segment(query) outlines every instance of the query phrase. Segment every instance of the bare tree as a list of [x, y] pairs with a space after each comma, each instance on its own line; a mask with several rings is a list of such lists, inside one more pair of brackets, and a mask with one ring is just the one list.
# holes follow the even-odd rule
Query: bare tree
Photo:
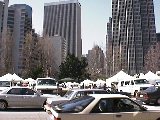
[[113, 72], [113, 59], [112, 46], [109, 46], [106, 52], [106, 71], [107, 77], [111, 77]]
[[57, 71], [56, 71], [59, 67], [60, 66], [56, 66], [55, 62], [54, 53], [52, 41], [51, 37], [50, 39], [49, 36], [45, 35], [47, 36], [42, 37], [39, 41], [38, 44], [39, 48], [38, 46], [39, 54], [39, 63], [43, 68], [45, 76], [50, 76], [55, 77], [57, 73]]
[[149, 48], [148, 52], [145, 56], [145, 63], [144, 68], [146, 72], [150, 71], [155, 72], [159, 70], [160, 56], [159, 52], [160, 48], [160, 42], [159, 42], [155, 45], [157, 46], [153, 46], [153, 45]]
[[34, 62], [33, 59], [32, 60], [34, 53], [33, 55], [34, 49], [34, 43], [31, 31], [30, 33], [28, 33], [25, 35], [23, 47], [23, 56], [24, 60], [23, 58], [24, 70], [22, 72], [23, 77], [24, 76], [28, 76], [31, 71], [33, 67], [34, 66], [32, 66]]
[[14, 65], [13, 60], [13, 52], [14, 44], [13, 37], [9, 29], [8, 29], [5, 36], [2, 41], [1, 46], [0, 52], [1, 56], [1, 60], [0, 62], [1, 66], [0, 71], [0, 75], [3, 75], [7, 73], [13, 73], [14, 68], [13, 67], [13, 63]]

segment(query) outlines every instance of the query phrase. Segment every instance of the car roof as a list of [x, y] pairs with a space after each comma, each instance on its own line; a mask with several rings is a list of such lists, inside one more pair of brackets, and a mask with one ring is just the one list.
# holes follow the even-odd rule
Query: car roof
[[106, 90], [100, 89], [73, 89], [70, 91], [104, 91]]
[[96, 98], [130, 98], [128, 96], [120, 94], [92, 94], [88, 95]]

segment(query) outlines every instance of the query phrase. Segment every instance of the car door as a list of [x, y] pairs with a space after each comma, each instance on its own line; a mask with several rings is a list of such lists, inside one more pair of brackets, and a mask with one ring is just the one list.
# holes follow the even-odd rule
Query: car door
[[147, 120], [146, 116], [146, 112], [145, 109], [144, 109], [139, 105], [133, 101], [127, 98], [116, 98], [114, 99], [113, 100], [113, 106], [114, 116], [114, 120]]
[[22, 92], [23, 96], [23, 104], [24, 106], [33, 107], [41, 107], [43, 105], [45, 98], [43, 98], [34, 91], [28, 88], [23, 88]]
[[21, 94], [21, 88], [11, 88], [7, 93], [5, 97], [7, 97], [5, 99], [7, 100], [9, 108], [10, 107], [19, 107], [23, 106], [23, 98]]
[[91, 111], [91, 113], [87, 116], [87, 120], [99, 120], [97, 119], [104, 120], [113, 120], [114, 116], [114, 115], [111, 104], [110, 103], [110, 99], [101, 99], [95, 106]]

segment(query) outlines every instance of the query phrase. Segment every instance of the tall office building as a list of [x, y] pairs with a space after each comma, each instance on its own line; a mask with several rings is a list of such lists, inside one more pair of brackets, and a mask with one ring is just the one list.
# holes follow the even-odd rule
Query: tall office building
[[5, 66], [4, 67], [5, 60], [3, 59], [5, 55], [5, 41], [7, 29], [7, 24], [8, 10], [8, 6], [9, 0], [4, 0], [4, 2], [0, 1], [0, 68], [1, 74], [3, 70], [4, 72], [4, 68]]
[[92, 79], [96, 79], [95, 80], [99, 77], [105, 76], [105, 71], [104, 66], [105, 62], [104, 61], [105, 59], [103, 51], [98, 45], [95, 46], [91, 49], [93, 50], [89, 50], [87, 56], [88, 66], [88, 70], [90, 74]]
[[0, 39], [1, 41], [2, 33], [3, 26], [3, 22], [4, 16], [3, 18], [4, 14], [4, 7], [5, 3], [1, 1], [0, 2]]
[[122, 69], [128, 73], [132, 75], [136, 73], [140, 73], [143, 72], [144, 67], [145, 63], [145, 56], [150, 46], [151, 45], [155, 45], [156, 43], [156, 33], [155, 22], [154, 9], [153, 0], [112, 0], [112, 44], [109, 44], [113, 46], [112, 53], [113, 51], [112, 57], [113, 65], [112, 63], [113, 69], [113, 74], [115, 71], [115, 73]]
[[11, 5], [8, 9], [8, 19], [7, 24], [9, 29], [13, 36], [14, 45], [13, 52], [13, 61], [14, 67], [13, 68], [15, 73], [20, 75], [22, 71], [24, 68], [23, 59], [24, 61], [23, 50], [24, 40], [26, 33], [33, 31], [32, 30], [32, 8], [29, 6], [25, 4], [13, 4], [15, 5]]
[[45, 4], [44, 9], [44, 20], [43, 27], [44, 33], [45, 35], [49, 35], [51, 37], [57, 35], [62, 37], [65, 39], [66, 39], [68, 47], [67, 46], [68, 53], [73, 54], [77, 57], [79, 57], [80, 58], [82, 53], [82, 49], [81, 30], [81, 6], [78, 0], [69, 0], [67, 1], [63, 1], [48, 3]]
[[0, 52], [1, 54], [2, 44], [2, 33], [3, 27], [4, 13], [4, 9], [5, 3], [1, 1], [0, 2]]

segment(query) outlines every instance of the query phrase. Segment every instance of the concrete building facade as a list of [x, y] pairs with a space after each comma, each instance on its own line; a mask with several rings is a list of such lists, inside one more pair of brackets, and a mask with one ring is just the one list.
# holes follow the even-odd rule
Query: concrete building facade
[[57, 35], [63, 37], [67, 42], [67, 47], [68, 53], [73, 54], [77, 57], [79, 57], [80, 58], [82, 54], [82, 49], [81, 30], [81, 6], [78, 0], [70, 0], [66, 1], [63, 1], [48, 3], [45, 4], [44, 9], [44, 21], [43, 26], [44, 34], [46, 35], [53, 36]]
[[19, 76], [24, 68], [23, 59], [24, 61], [23, 50], [24, 40], [26, 33], [31, 32], [32, 30], [32, 8], [29, 6], [25, 4], [13, 4], [15, 5], [11, 5], [8, 9], [8, 20], [7, 22], [8, 28], [12, 34], [13, 36], [14, 45], [13, 58], [13, 62], [14, 66], [13, 68], [15, 73], [19, 74]]
[[52, 69], [56, 70], [54, 71], [59, 71], [59, 66], [60, 66], [62, 62], [64, 62], [67, 55], [67, 48], [66, 50], [67, 46], [67, 42], [63, 37], [59, 36], [52, 36], [54, 37], [50, 37], [51, 47], [52, 45], [53, 57], [52, 55], [50, 56], [54, 58], [53, 59]]
[[129, 74], [134, 75], [134, 74], [143, 72], [145, 59], [144, 59], [151, 44], [152, 45], [156, 45], [156, 31], [155, 24], [154, 7], [153, 0], [112, 0], [112, 42], [107, 46], [112, 46], [112, 56], [111, 60], [114, 62], [112, 64], [113, 68], [112, 70], [113, 74], [123, 69], [123, 70]]
[[93, 50], [89, 50], [87, 56], [88, 66], [88, 70], [91, 76], [91, 79], [96, 79], [102, 77], [106, 76], [105, 75], [105, 71], [107, 70], [104, 69], [105, 59], [103, 51], [98, 45], [95, 46], [91, 49]]

